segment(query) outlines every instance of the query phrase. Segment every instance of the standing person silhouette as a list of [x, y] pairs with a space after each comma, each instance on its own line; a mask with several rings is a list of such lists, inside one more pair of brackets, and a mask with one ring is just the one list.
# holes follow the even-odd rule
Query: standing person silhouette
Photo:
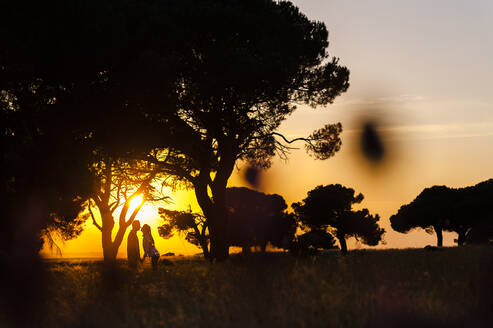
[[143, 233], [143, 245], [144, 253], [143, 260], [144, 260], [146, 256], [150, 258], [151, 258], [153, 270], [157, 270], [157, 266], [159, 259], [160, 255], [156, 248], [155, 247], [154, 241], [151, 233], [151, 229], [149, 225], [145, 224], [144, 224], [141, 230]]
[[128, 235], [127, 246], [127, 250], [128, 264], [131, 269], [136, 269], [141, 261], [140, 254], [139, 244], [137, 234], [140, 228], [140, 221], [134, 220], [132, 224], [132, 229]]

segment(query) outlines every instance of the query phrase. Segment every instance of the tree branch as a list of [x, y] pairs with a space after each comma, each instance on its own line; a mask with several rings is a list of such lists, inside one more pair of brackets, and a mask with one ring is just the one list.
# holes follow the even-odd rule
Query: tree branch
[[102, 198], [101, 193], [102, 192], [98, 191], [95, 196], [96, 197], [93, 197], [95, 202], [98, 207], [102, 206]]
[[118, 184], [117, 188], [116, 199], [114, 203], [110, 205], [110, 211], [112, 214], [119, 205], [120, 203], [120, 195], [122, 182], [120, 181]]
[[[186, 171], [181, 167], [176, 165], [169, 164], [152, 157], [149, 156], [144, 159], [156, 165], [162, 169], [168, 170], [169, 171], [173, 173], [173, 174], [185, 179], [192, 183], [194, 182], [195, 178]], [[166, 161], [168, 157], [169, 156], [167, 156]]]
[[[120, 214], [119, 220], [119, 224], [127, 226], [130, 225], [140, 209], [142, 207], [146, 200], [145, 190], [156, 175], [158, 171], [153, 171], [142, 183], [139, 187], [130, 197], [126, 199], [123, 207]], [[133, 212], [130, 217], [128, 221], [125, 219], [130, 205], [131, 200], [140, 194], [144, 194], [143, 199], [141, 203]]]
[[313, 139], [307, 138], [303, 138], [301, 137], [290, 140], [289, 140], [284, 136], [281, 134], [276, 132], [272, 132], [271, 135], [275, 135], [281, 137], [285, 142], [289, 144], [293, 143], [297, 141], [302, 141], [309, 142], [313, 141]]
[[96, 221], [93, 211], [92, 211], [90, 203], [91, 203], [91, 200], [89, 200], [88, 203], [88, 209], [90, 213], [92, 220], [93, 224], [101, 231], [102, 231], [102, 228]]
[[136, 208], [135, 208], [130, 217], [128, 221], [125, 222], [125, 225], [128, 226], [132, 223], [140, 210], [144, 204], [145, 203], [145, 199], [144, 198], [140, 205]]

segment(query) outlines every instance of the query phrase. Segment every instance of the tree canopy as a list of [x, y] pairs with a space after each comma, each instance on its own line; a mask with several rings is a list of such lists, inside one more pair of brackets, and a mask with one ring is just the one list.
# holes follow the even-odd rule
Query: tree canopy
[[346, 238], [351, 237], [360, 238], [363, 243], [374, 246], [380, 242], [385, 231], [378, 226], [379, 214], [371, 215], [367, 209], [364, 209], [356, 211], [352, 209], [353, 205], [363, 202], [364, 195], [355, 193], [354, 189], [343, 186], [339, 184], [325, 185], [321, 185], [309, 191], [306, 198], [300, 202], [291, 204], [297, 218], [301, 225], [313, 231], [317, 230], [326, 231], [333, 233], [339, 241], [340, 246], [343, 253], [347, 252]]
[[[6, 118], [2, 133], [8, 152], [12, 150], [13, 156], [5, 156], [7, 181], [14, 181], [19, 191], [19, 184], [26, 180], [26, 188], [36, 190], [36, 181], [42, 179], [44, 191], [35, 193], [43, 195], [41, 202], [53, 220], [41, 219], [43, 231], [60, 231], [65, 238], [79, 233], [83, 217], [79, 220], [77, 215], [83, 208], [88, 209], [96, 226], [104, 232], [103, 245], [105, 257], [114, 257], [126, 228], [136, 216], [131, 213], [128, 223], [120, 214], [120, 230], [115, 241], [111, 241], [111, 231], [114, 225], [112, 214], [119, 205], [123, 207], [121, 213], [126, 213], [133, 192], [140, 191], [148, 195], [152, 188], [148, 181], [139, 188], [149, 175], [157, 176], [157, 172], [152, 172], [152, 164], [141, 163], [129, 154], [147, 151], [154, 144], [150, 141], [155, 132], [140, 111], [145, 100], [158, 106], [157, 99], [149, 99], [154, 93], [148, 91], [158, 89], [167, 95], [170, 89], [162, 82], [157, 84], [149, 79], [149, 71], [157, 72], [159, 65], [148, 57], [149, 32], [153, 26], [146, 21], [152, 11], [151, 2], [117, 1], [55, 1], [45, 3], [35, 3], [28, 1], [11, 2], [3, 6], [1, 30], [5, 36], [5, 47], [0, 50], [0, 83], [2, 118]], [[61, 215], [52, 211], [49, 203], [67, 197], [64, 209], [72, 211], [67, 215]], [[101, 212], [102, 222], [97, 224], [90, 205], [94, 203]], [[22, 201], [31, 194], [26, 190], [17, 193]], [[8, 193], [14, 198], [13, 187], [9, 185]], [[45, 192], [48, 185], [52, 193]]]
[[327, 231], [322, 230], [318, 229], [313, 229], [298, 236], [296, 241], [291, 249], [295, 254], [303, 255], [306, 254], [312, 254], [318, 252], [319, 249], [330, 249], [337, 248], [335, 239], [332, 234]]
[[[28, 91], [21, 87], [15, 95], [6, 89], [0, 88], [0, 107], [2, 119], [2, 200], [5, 204], [2, 225], [2, 250], [6, 249], [21, 226], [30, 227], [33, 231], [24, 234], [25, 244], [36, 243], [35, 249], [40, 249], [42, 242], [40, 233], [50, 238], [52, 233], [56, 232], [64, 239], [73, 238], [81, 232], [81, 224], [85, 221], [82, 213], [83, 205], [91, 187], [91, 178], [86, 166], [87, 162], [88, 150], [84, 145], [71, 138], [71, 130], [64, 124], [59, 111], [50, 107], [49, 99], [44, 91], [33, 87]], [[18, 225], [23, 221], [25, 225]]]
[[226, 204], [230, 221], [228, 234], [230, 245], [242, 247], [244, 251], [248, 251], [251, 246], [260, 246], [265, 252], [265, 247], [269, 243], [273, 246], [286, 249], [290, 247], [293, 240], [297, 225], [292, 215], [286, 212], [287, 205], [283, 197], [277, 194], [266, 194], [247, 188], [232, 187], [227, 189], [226, 196]]
[[[214, 258], [225, 258], [227, 254], [227, 236], [228, 226], [225, 199], [226, 185], [237, 161], [247, 161], [259, 167], [269, 167], [271, 159], [276, 153], [285, 157], [290, 141], [276, 131], [279, 126], [296, 108], [296, 104], [304, 103], [314, 107], [331, 103], [335, 97], [347, 90], [349, 71], [327, 53], [328, 33], [323, 23], [311, 21], [291, 3], [259, 0], [251, 1], [202, 1], [168, 1], [167, 12], [172, 18], [170, 30], [176, 29], [181, 38], [176, 41], [181, 52], [179, 61], [180, 71], [175, 82], [172, 103], [176, 105], [176, 111], [171, 115], [150, 107], [145, 109], [150, 117], [164, 122], [160, 146], [168, 146], [159, 156], [168, 158], [168, 163], [160, 165], [166, 173], [177, 176], [189, 182], [194, 187], [198, 202], [207, 218], [211, 235], [211, 253]], [[316, 158], [323, 159], [331, 157], [341, 146], [339, 135], [342, 130], [341, 124], [328, 124], [307, 137], [299, 139], [306, 142], [307, 148]], [[160, 164], [158, 156], [146, 158]], [[194, 10], [182, 10], [193, 4]]]
[[493, 206], [491, 201], [493, 198], [493, 179], [489, 179], [473, 186], [461, 189], [462, 194], [461, 201], [457, 203], [455, 213], [457, 230], [460, 239], [462, 232], [463, 236], [463, 242], [467, 244], [486, 243], [493, 242]]
[[[249, 1], [232, 0], [90, 1], [56, 1], [45, 3], [12, 2], [5, 6], [4, 16], [0, 30], [6, 37], [0, 56], [2, 74], [0, 89], [25, 108], [22, 93], [27, 90], [30, 96], [43, 94], [44, 107], [62, 112], [60, 119], [70, 132], [68, 140], [77, 141], [87, 147], [89, 155], [104, 154], [113, 160], [145, 160], [159, 168], [161, 173], [175, 178], [174, 182], [192, 186], [208, 223], [211, 235], [211, 253], [214, 258], [223, 259], [227, 256], [228, 225], [225, 201], [226, 185], [237, 161], [247, 161], [259, 167], [268, 167], [274, 155], [286, 156], [290, 143], [296, 140], [305, 142], [307, 149], [316, 159], [327, 159], [340, 149], [342, 125], [327, 124], [307, 137], [289, 140], [277, 132], [279, 125], [301, 104], [316, 106], [329, 104], [349, 87], [349, 71], [327, 52], [328, 32], [323, 23], [310, 20], [288, 1], [253, 0]], [[43, 110], [38, 113], [43, 117], [47, 113]], [[90, 166], [95, 160], [85, 162]]]
[[492, 237], [493, 213], [490, 200], [493, 195], [493, 180], [491, 179], [472, 186], [454, 189], [446, 186], [434, 186], [423, 190], [411, 203], [401, 206], [397, 213], [390, 217], [392, 228], [398, 232], [405, 233], [415, 228], [421, 228], [430, 233], [434, 231], [437, 235], [437, 246], [443, 246], [442, 231], [452, 231], [458, 233], [457, 243], [461, 246], [465, 243], [486, 242]]
[[[297, 226], [296, 222], [291, 214], [286, 212], [287, 206], [282, 196], [275, 194], [267, 194], [243, 187], [231, 187], [226, 190], [226, 204], [230, 222], [228, 234], [228, 245], [242, 247], [244, 252], [249, 252], [251, 246], [260, 246], [265, 252], [265, 248], [268, 243], [276, 247], [286, 249], [291, 246]], [[203, 215], [189, 211], [181, 211], [159, 208], [159, 212], [165, 223], [158, 228], [160, 236], [166, 239], [170, 238], [177, 233], [184, 233], [187, 241], [202, 248], [205, 258], [209, 258], [210, 254], [209, 250], [210, 238], [207, 221]]]
[[421, 228], [430, 233], [435, 231], [437, 238], [437, 246], [442, 246], [443, 242], [442, 231], [449, 228], [452, 217], [453, 209], [453, 205], [457, 196], [456, 190], [451, 189], [445, 186], [434, 186], [429, 188], [425, 188], [410, 204], [402, 206], [396, 214], [390, 217], [391, 227], [398, 232], [406, 233], [413, 228]]

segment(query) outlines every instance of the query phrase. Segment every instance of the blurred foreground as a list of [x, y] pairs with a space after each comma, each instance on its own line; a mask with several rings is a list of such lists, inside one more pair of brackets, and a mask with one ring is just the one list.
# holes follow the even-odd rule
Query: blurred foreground
[[[45, 262], [49, 284], [47, 299], [39, 326], [48, 327], [293, 327], [487, 327], [492, 318], [491, 305], [491, 262], [493, 258], [493, 247], [455, 247], [430, 252], [418, 249], [400, 250], [354, 251], [343, 257], [337, 251], [301, 259], [282, 253], [252, 254], [247, 257], [236, 255], [224, 263], [211, 264], [199, 258], [178, 258], [162, 261], [157, 272], [152, 272], [148, 262], [143, 269], [135, 273], [127, 270], [125, 265], [108, 279], [104, 279], [102, 263], [97, 261]], [[16, 326], [0, 312], [0, 327]]]

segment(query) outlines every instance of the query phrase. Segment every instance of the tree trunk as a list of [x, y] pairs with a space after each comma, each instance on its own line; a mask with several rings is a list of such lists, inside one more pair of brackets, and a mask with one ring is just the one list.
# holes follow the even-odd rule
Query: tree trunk
[[210, 256], [207, 243], [202, 242], [201, 245], [202, 250], [204, 255], [204, 257], [206, 260], [210, 260]]
[[226, 169], [218, 170], [218, 172], [211, 187], [213, 199], [214, 214], [213, 231], [210, 230], [211, 236], [211, 255], [218, 261], [223, 261], [229, 257], [229, 244], [230, 240], [229, 235], [229, 226], [228, 213], [226, 205], [226, 188], [227, 182], [232, 170], [235, 161], [233, 161], [230, 169]]
[[114, 247], [111, 240], [111, 237], [108, 237], [106, 233], [102, 233], [102, 243], [104, 262], [105, 264], [112, 265], [116, 263], [116, 252], [114, 251]]
[[266, 249], [267, 243], [265, 240], [261, 245], [261, 251], [262, 253], [266, 253]]
[[443, 239], [442, 228], [438, 226], [434, 226], [434, 229], [436, 233], [437, 237], [437, 247], [442, 247], [443, 245]]
[[[212, 234], [211, 230], [212, 230], [211, 226], [212, 222], [211, 217], [213, 214], [213, 205], [207, 191], [207, 186], [206, 177], [201, 177], [194, 185], [194, 189], [196, 198], [198, 203], [202, 210], [207, 221], [208, 228], [209, 232], [210, 246], [210, 250], [207, 251], [208, 260], [213, 261], [212, 248]], [[207, 255], [204, 251], [204, 257]]]
[[108, 265], [112, 265], [116, 263], [116, 254], [112, 240], [112, 231], [114, 226], [114, 222], [113, 217], [111, 213], [108, 209], [101, 209], [100, 211], [102, 219], [102, 225], [101, 229], [102, 243], [104, 263]]
[[337, 237], [339, 241], [341, 249], [341, 253], [344, 254], [348, 253], [347, 252], [347, 244], [345, 238], [346, 237], [342, 234], [337, 234]]
[[227, 232], [227, 219], [224, 212], [224, 215], [216, 215], [213, 219], [214, 223], [211, 222], [209, 227], [211, 244], [210, 245], [210, 254], [212, 258], [218, 261], [222, 261], [226, 260], [229, 256], [229, 240]]
[[225, 197], [226, 191], [226, 186], [214, 187], [213, 192], [213, 201], [208, 194], [208, 184], [204, 181], [198, 181], [194, 186], [196, 198], [206, 218], [209, 231], [210, 245], [209, 255], [211, 260], [223, 261], [229, 257], [229, 244], [227, 220], [226, 201]]
[[120, 223], [117, 233], [113, 242], [113, 247], [115, 260], [118, 252], [118, 250], [122, 242], [127, 229], [130, 226], [127, 224]]
[[[228, 180], [232, 173], [236, 159], [234, 151], [235, 148], [227, 137], [218, 141], [219, 155], [219, 161], [214, 179], [211, 180], [211, 168], [209, 163], [205, 162], [199, 175], [194, 180], [194, 187], [197, 200], [207, 220], [210, 238], [210, 253], [211, 259], [218, 261], [223, 261], [229, 257], [228, 216], [226, 206], [226, 188]], [[210, 187], [212, 194], [212, 198], [209, 196], [208, 187]]]
[[462, 246], [464, 243], [466, 234], [466, 230], [464, 229], [462, 229], [458, 231], [458, 238], [457, 240], [458, 246]]
[[199, 243], [202, 249], [203, 253], [205, 259], [210, 260], [210, 256], [208, 246], [208, 242], [206, 238], [205, 233], [206, 226], [205, 225], [202, 227], [202, 231], [201, 233], [197, 225], [197, 224], [194, 223], [193, 227], [194, 231], [194, 232], [198, 237]]

